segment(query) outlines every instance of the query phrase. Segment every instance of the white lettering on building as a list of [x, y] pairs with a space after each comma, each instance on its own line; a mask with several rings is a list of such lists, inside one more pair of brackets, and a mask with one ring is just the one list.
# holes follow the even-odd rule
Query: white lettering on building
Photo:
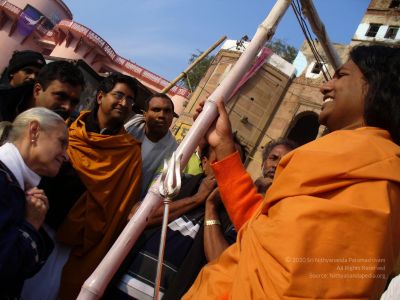
[[130, 62], [126, 62], [125, 67], [130, 70], [131, 70], [136, 73], [140, 74], [144, 69], [139, 67], [136, 65]]

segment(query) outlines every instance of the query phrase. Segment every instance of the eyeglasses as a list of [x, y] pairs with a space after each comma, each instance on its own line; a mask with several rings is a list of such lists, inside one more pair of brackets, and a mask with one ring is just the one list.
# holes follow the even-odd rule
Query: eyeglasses
[[116, 99], [116, 100], [121, 101], [124, 99], [125, 99], [127, 103], [132, 104], [134, 104], [135, 101], [134, 97], [125, 95], [124, 93], [118, 92], [114, 92], [110, 94]]

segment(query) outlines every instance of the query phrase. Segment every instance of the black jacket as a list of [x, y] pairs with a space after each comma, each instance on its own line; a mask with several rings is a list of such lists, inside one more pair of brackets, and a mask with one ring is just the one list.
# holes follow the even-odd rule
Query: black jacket
[[27, 83], [16, 87], [12, 87], [6, 84], [0, 84], [0, 121], [8, 121], [12, 122], [18, 114], [34, 106], [33, 93], [33, 83]]
[[16, 179], [9, 169], [0, 161], [0, 299], [11, 299], [19, 296], [24, 280], [32, 276], [40, 270], [53, 249], [53, 244], [50, 238], [43, 230], [37, 231], [32, 225], [25, 221], [25, 204], [26, 202], [25, 193], [20, 187]]

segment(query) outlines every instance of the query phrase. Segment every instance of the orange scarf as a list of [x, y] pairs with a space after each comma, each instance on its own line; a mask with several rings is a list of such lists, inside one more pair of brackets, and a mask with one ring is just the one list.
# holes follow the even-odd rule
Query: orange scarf
[[141, 183], [141, 153], [140, 144], [130, 135], [125, 132], [117, 135], [104, 135], [86, 131], [84, 119], [88, 112], [83, 112], [75, 122], [70, 126], [68, 154], [73, 166], [87, 190], [74, 205], [60, 229], [57, 237], [60, 242], [73, 247], [70, 256], [63, 270], [60, 292], [60, 299], [75, 299], [78, 294], [83, 283], [94, 270], [100, 262], [127, 223], [127, 217], [133, 205], [139, 200]]
[[[400, 254], [400, 147], [391, 141], [388, 132], [377, 128], [367, 127], [354, 130], [337, 131], [292, 151], [282, 159], [278, 166], [274, 181], [261, 205], [250, 176], [246, 174], [237, 154], [229, 157], [213, 166], [222, 198], [236, 225], [241, 226], [236, 243], [226, 250], [220, 257], [203, 268], [192, 287], [182, 299], [267, 299], [271, 300], [320, 299], [378, 299], [383, 291], [387, 278]], [[253, 216], [235, 213], [240, 209], [236, 203], [243, 205], [252, 204]], [[247, 203], [240, 203], [244, 197]]]

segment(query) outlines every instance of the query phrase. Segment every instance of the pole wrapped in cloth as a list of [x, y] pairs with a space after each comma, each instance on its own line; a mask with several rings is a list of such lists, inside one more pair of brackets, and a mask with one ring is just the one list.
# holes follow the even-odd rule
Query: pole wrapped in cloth
[[[364, 127], [354, 130], [339, 130], [294, 150], [283, 157], [278, 166], [274, 181], [261, 204], [255, 200], [259, 199], [252, 180], [243, 167], [237, 152], [214, 164], [213, 168], [224, 204], [235, 226], [241, 227], [236, 242], [215, 261], [204, 267], [191, 288], [182, 299], [268, 299], [272, 300], [327, 299], [378, 299], [384, 290], [387, 278], [399, 258], [400, 248], [400, 147], [392, 142], [388, 131], [373, 127]], [[254, 205], [245, 207], [255, 212], [251, 218], [240, 210], [247, 202]]]
[[134, 204], [140, 199], [141, 185], [141, 154], [140, 143], [136, 140], [122, 128], [120, 134], [114, 135], [104, 135], [92, 132], [87, 132], [84, 120], [88, 113], [84, 111], [69, 129], [69, 141], [68, 154], [72, 164], [87, 190], [79, 199], [69, 213], [65, 221], [59, 229], [57, 237], [58, 241], [72, 247], [70, 257], [63, 270], [60, 292], [60, 299], [75, 299], [77, 296], [84, 281], [93, 271], [112, 245], [126, 224], [128, 215]]

